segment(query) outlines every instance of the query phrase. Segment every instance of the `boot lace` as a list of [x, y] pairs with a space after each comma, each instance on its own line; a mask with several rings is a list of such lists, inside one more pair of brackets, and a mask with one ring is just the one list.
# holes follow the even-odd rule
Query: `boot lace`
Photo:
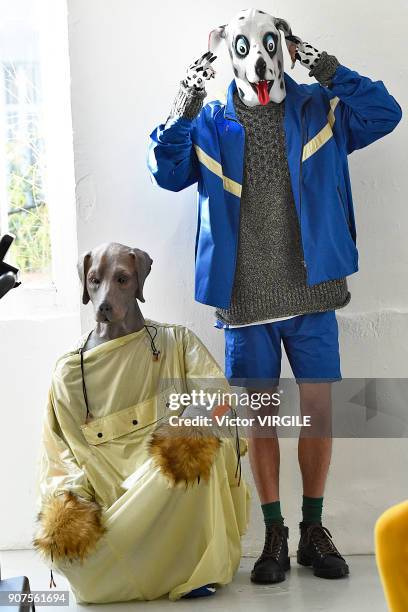
[[320, 525], [312, 525], [307, 528], [305, 539], [307, 545], [311, 543], [314, 546], [321, 557], [328, 555], [335, 555], [341, 558], [340, 554], [332, 540], [332, 536], [328, 529]]
[[262, 558], [268, 557], [272, 557], [273, 559], [278, 560], [282, 547], [284, 541], [285, 535], [284, 529], [280, 525], [274, 524], [271, 526], [266, 528], [266, 532], [265, 543], [264, 548], [262, 554]]

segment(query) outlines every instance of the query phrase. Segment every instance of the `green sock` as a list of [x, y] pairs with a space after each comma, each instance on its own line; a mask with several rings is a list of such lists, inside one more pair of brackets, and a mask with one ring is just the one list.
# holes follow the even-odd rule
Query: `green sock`
[[265, 525], [269, 526], [273, 524], [279, 524], [283, 525], [284, 521], [281, 512], [280, 501], [274, 501], [276, 502], [267, 503], [260, 505], [263, 513]]
[[322, 517], [323, 497], [316, 498], [303, 495], [302, 513], [303, 517], [303, 523], [320, 523]]

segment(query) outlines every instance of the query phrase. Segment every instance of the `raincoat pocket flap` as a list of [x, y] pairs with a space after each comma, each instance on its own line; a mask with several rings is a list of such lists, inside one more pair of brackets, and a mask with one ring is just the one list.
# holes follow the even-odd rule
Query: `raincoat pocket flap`
[[87, 442], [92, 445], [99, 445], [115, 439], [133, 432], [145, 431], [148, 427], [153, 426], [166, 415], [169, 395], [176, 390], [172, 387], [149, 399], [103, 417], [92, 420], [90, 423], [80, 426]]

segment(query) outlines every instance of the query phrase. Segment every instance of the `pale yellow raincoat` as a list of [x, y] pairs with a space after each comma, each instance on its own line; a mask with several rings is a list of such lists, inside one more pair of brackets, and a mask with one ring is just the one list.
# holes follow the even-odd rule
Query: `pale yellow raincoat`
[[[94, 418], [85, 426], [86, 410], [83, 393], [79, 354], [77, 350], [67, 353], [57, 363], [53, 377], [45, 421], [39, 481], [39, 506], [46, 497], [69, 490], [81, 497], [95, 500], [102, 506], [107, 529], [94, 550], [83, 562], [57, 562], [52, 566], [68, 579], [77, 602], [106, 602], [136, 599], [150, 600], [167, 595], [173, 601], [195, 588], [212, 583], [224, 585], [230, 582], [239, 564], [241, 552], [240, 537], [245, 531], [248, 519], [249, 492], [243, 479], [239, 485], [236, 473], [237, 459], [233, 439], [224, 439], [213, 466], [209, 482], [202, 482], [186, 489], [184, 485], [173, 487], [152, 462], [147, 454], [147, 444], [158, 420], [168, 414], [168, 394], [202, 389], [205, 380], [209, 391], [230, 390], [219, 367], [199, 339], [185, 327], [145, 321], [157, 329], [155, 344], [161, 353], [158, 362], [152, 358], [151, 341], [145, 329], [102, 344], [84, 353], [84, 372], [90, 412]], [[137, 475], [128, 491], [121, 484], [136, 471]]]

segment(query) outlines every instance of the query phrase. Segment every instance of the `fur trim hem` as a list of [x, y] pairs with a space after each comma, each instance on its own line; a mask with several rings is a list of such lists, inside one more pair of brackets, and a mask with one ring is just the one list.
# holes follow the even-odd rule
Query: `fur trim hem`
[[192, 485], [196, 480], [199, 484], [200, 479], [209, 481], [211, 469], [222, 442], [215, 436], [203, 431], [199, 428], [181, 425], [177, 426], [177, 433], [174, 432], [174, 427], [166, 424], [158, 428], [154, 433], [149, 443], [149, 452], [155, 464], [168, 479], [175, 485], [181, 482]]
[[103, 524], [101, 507], [95, 502], [80, 498], [70, 491], [65, 491], [61, 495], [52, 496], [45, 500], [37, 518], [39, 529], [33, 541], [34, 548], [48, 559], [52, 561], [71, 560], [78, 560], [82, 562], [87, 555], [92, 551], [106, 530]]

